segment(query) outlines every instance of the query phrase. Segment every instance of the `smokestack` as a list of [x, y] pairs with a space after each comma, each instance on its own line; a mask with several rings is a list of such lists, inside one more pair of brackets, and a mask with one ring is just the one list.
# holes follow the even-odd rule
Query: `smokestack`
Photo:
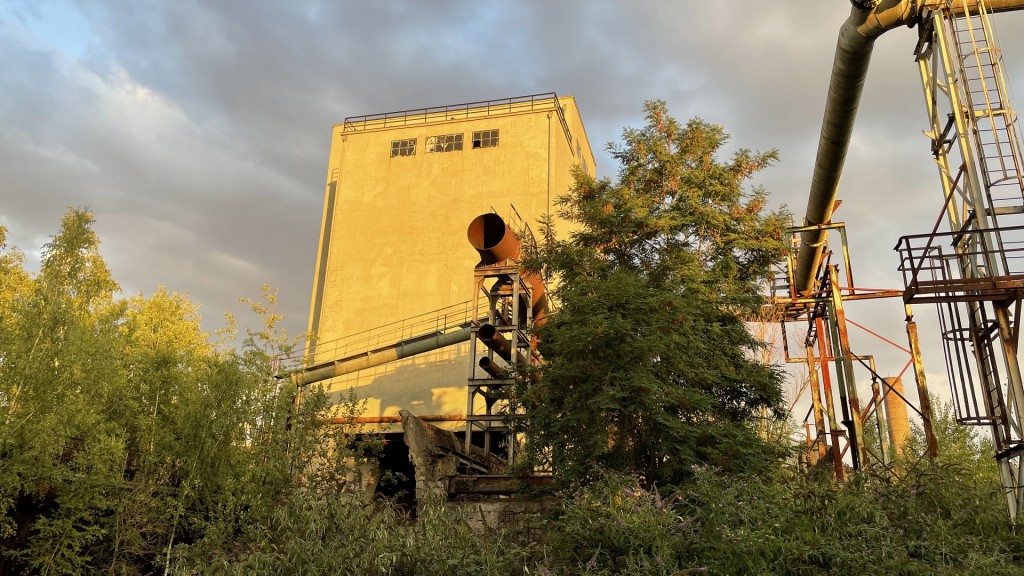
[[910, 434], [910, 428], [906, 403], [903, 396], [904, 392], [902, 381], [899, 377], [885, 377], [886, 389], [884, 401], [890, 445], [895, 453], [901, 453], [904, 449]]

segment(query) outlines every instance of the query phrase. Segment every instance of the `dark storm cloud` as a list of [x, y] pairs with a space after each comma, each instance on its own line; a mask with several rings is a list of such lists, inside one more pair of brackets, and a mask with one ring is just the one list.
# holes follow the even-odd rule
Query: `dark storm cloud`
[[[694, 115], [725, 125], [734, 146], [779, 150], [783, 161], [759, 177], [777, 204], [786, 202], [799, 219], [803, 214], [838, 29], [851, 9], [842, 1], [589, 2], [507, 1], [367, 2], [339, 1], [63, 1], [8, 3], [0, 11], [0, 219], [20, 247], [33, 252], [53, 233], [65, 206], [90, 205], [96, 214], [105, 254], [126, 291], [151, 291], [161, 283], [201, 301], [209, 329], [217, 326], [222, 311], [241, 311], [237, 297], [254, 294], [264, 281], [282, 289], [281, 307], [293, 331], [304, 329], [319, 227], [331, 126], [349, 116], [553, 91], [576, 96], [603, 175], [615, 176], [603, 144], [618, 137], [624, 125], [640, 126], [643, 100], [662, 98], [681, 121]], [[917, 31], [901, 28], [878, 40], [840, 194], [846, 201], [838, 216], [848, 222], [860, 279], [866, 284], [895, 288], [899, 283], [892, 246], [899, 235], [927, 231], [938, 212], [937, 177], [921, 133], [925, 120], [917, 72], [911, 54]], [[1024, 78], [1024, 39], [1003, 33], [1011, 78]], [[33, 32], [52, 14], [71, 14], [81, 37]], [[1000, 29], [1011, 30], [1022, 21], [1019, 15], [999, 15]], [[901, 311], [864, 313], [893, 320], [898, 331]]]

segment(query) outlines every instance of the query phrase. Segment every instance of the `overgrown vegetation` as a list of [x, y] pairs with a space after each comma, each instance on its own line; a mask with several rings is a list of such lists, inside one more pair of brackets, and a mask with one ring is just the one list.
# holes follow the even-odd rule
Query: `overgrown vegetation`
[[698, 468], [687, 482], [666, 491], [647, 490], [629, 478], [614, 475], [573, 495], [550, 526], [546, 552], [554, 573], [665, 575], [687, 573], [734, 574], [862, 574], [867, 575], [914, 574], [1019, 574], [1024, 554], [1024, 538], [1009, 527], [996, 478], [995, 463], [971, 429], [958, 426], [946, 413], [939, 421], [943, 454], [937, 464], [900, 462], [895, 470], [899, 477], [862, 476], [839, 486], [826, 478], [812, 479], [780, 466], [770, 475], [728, 475], [711, 468]]
[[[620, 185], [581, 176], [563, 205], [579, 229], [568, 242], [549, 244], [536, 262], [564, 280], [562, 309], [541, 335], [552, 362], [539, 386], [521, 392], [532, 408], [558, 421], [546, 428], [527, 420], [536, 459], [550, 458], [565, 481], [548, 511], [534, 518], [529, 533], [496, 530], [474, 533], [459, 510], [422, 502], [414, 520], [401, 508], [359, 490], [358, 464], [372, 454], [377, 439], [350, 426], [328, 424], [326, 395], [310, 389], [296, 412], [291, 384], [273, 379], [271, 357], [296, 345], [281, 330], [272, 289], [250, 303], [262, 326], [234, 344], [234, 322], [214, 336], [201, 330], [197, 305], [170, 291], [119, 298], [86, 210], [70, 210], [44, 253], [39, 273], [26, 272], [24, 255], [4, 244], [6, 231], [0, 226], [0, 574], [240, 574], [464, 575], [894, 574], [1019, 574], [1024, 560], [1024, 538], [1008, 524], [989, 443], [942, 412], [935, 423], [941, 457], [934, 463], [898, 460], [892, 469], [836, 485], [827, 474], [807, 476], [776, 456], [786, 451], [753, 433], [754, 418], [779, 407], [778, 373], [751, 360], [758, 346], [740, 321], [760, 300], [754, 288], [777, 245], [778, 214], [763, 214], [761, 193], [744, 196], [741, 183], [774, 156], [740, 152], [725, 165], [714, 159], [726, 137], [720, 128], [695, 121], [682, 128], [653, 102], [645, 129], [626, 132]], [[351, 397], [342, 414], [359, 414], [358, 400]]]
[[233, 322], [215, 339], [201, 329], [197, 304], [161, 288], [151, 296], [115, 297], [118, 289], [98, 251], [99, 242], [87, 210], [69, 210], [52, 241], [44, 247], [39, 274], [25, 272], [23, 254], [4, 245], [6, 230], [0, 229], [0, 565], [7, 574], [155, 573], [170, 569], [178, 556], [212, 559], [229, 551], [240, 536], [271, 521], [278, 505], [303, 490], [323, 495], [346, 490], [350, 429], [325, 425], [326, 396], [313, 390], [297, 412], [292, 411], [293, 386], [271, 378], [271, 357], [294, 345], [279, 328], [280, 316], [274, 312], [275, 293], [265, 286], [262, 300], [249, 302], [262, 319], [262, 330], [249, 332], [236, 352], [232, 344]]

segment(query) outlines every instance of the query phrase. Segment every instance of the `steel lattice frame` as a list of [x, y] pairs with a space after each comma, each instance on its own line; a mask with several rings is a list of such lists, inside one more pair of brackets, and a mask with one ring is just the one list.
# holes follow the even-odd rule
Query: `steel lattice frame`
[[[844, 480], [847, 474], [846, 460], [848, 455], [851, 468], [879, 474], [893, 473], [894, 456], [907, 448], [886, 437], [890, 416], [883, 402], [902, 402], [919, 417], [926, 440], [922, 454], [905, 454], [917, 460], [935, 458], [937, 445], [932, 428], [932, 414], [915, 322], [909, 305], [905, 305], [907, 344], [905, 348], [868, 330], [864, 330], [906, 353], [910, 357], [897, 378], [913, 367], [918, 399], [916, 405], [878, 373], [872, 356], [855, 354], [850, 344], [849, 325], [858, 325], [847, 318], [846, 303], [861, 300], [902, 297], [903, 292], [895, 289], [873, 289], [855, 286], [843, 222], [820, 225], [797, 227], [789, 229], [793, 249], [787, 260], [785, 273], [776, 284], [775, 304], [779, 309], [783, 325], [784, 349], [787, 362], [807, 364], [812, 406], [804, 420], [807, 431], [807, 461], [810, 466], [820, 468], [829, 463], [835, 479]], [[815, 288], [810, 294], [801, 294], [793, 281], [801, 239], [810, 228], [824, 233], [823, 257], [816, 276]], [[806, 323], [806, 335], [799, 348], [787, 340], [786, 323]], [[858, 372], [862, 375], [866, 369], [871, 382], [871, 398], [862, 404], [858, 388]], [[838, 252], [832, 252], [828, 243], [829, 233], [839, 234], [840, 240]], [[813, 415], [814, 434], [810, 433], [812, 425], [808, 420]]]
[[[963, 424], [989, 425], [995, 445], [998, 465], [1010, 517], [1014, 520], [1024, 512], [1024, 433], [1024, 399], [1018, 355], [1019, 324], [1024, 268], [1014, 269], [1014, 256], [1024, 256], [1024, 227], [1009, 225], [1024, 212], [1024, 181], [1021, 176], [1020, 147], [1016, 115], [1009, 105], [999, 49], [983, 1], [974, 12], [964, 0], [950, 0], [941, 8], [925, 14], [921, 21], [916, 52], [930, 125], [931, 151], [938, 167], [944, 200], [942, 211], [931, 234], [902, 237], [898, 245], [906, 287], [905, 302], [937, 302], [949, 377], [958, 419]], [[944, 219], [950, 231], [937, 230]]]

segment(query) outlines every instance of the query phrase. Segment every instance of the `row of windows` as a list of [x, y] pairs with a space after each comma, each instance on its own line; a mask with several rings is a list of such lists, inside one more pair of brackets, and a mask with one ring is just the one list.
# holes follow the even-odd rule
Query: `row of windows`
[[[431, 136], [426, 139], [426, 149], [427, 153], [459, 151], [463, 150], [463, 143], [464, 135], [459, 134]], [[498, 146], [499, 132], [496, 128], [492, 130], [476, 131], [472, 133], [472, 148], [486, 148]], [[404, 156], [411, 156], [416, 154], [417, 138], [394, 140], [391, 144], [391, 157]]]

